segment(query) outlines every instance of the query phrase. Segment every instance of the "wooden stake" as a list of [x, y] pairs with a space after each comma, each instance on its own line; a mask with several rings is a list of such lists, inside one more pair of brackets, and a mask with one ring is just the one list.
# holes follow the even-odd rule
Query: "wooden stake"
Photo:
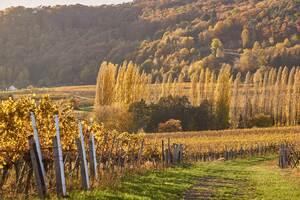
[[164, 166], [165, 158], [164, 151], [165, 153], [164, 146], [164, 140], [162, 140], [162, 153], [161, 151], [162, 161], [162, 162]]
[[171, 153], [170, 138], [168, 138], [168, 139], [168, 158], [167, 163], [170, 164], [172, 162]]
[[83, 135], [82, 126], [80, 122], [79, 125], [79, 129], [80, 135], [79, 139], [76, 139], [77, 147], [79, 155], [80, 160], [81, 172], [82, 186], [84, 190], [89, 190], [90, 188], [89, 182], [88, 169], [86, 155], [84, 144], [84, 139]]
[[53, 138], [54, 152], [54, 162], [55, 166], [56, 182], [56, 190], [58, 195], [63, 197], [67, 195], [66, 188], [65, 174], [64, 167], [63, 156], [61, 143], [60, 136], [59, 123], [59, 119], [57, 115], [55, 117], [56, 132], [56, 136]]
[[138, 155], [138, 165], [140, 165], [141, 161], [142, 154], [143, 152], [144, 144], [144, 140], [142, 140], [140, 148]]
[[89, 140], [89, 147], [90, 163], [90, 172], [93, 179], [96, 180], [98, 179], [97, 162], [96, 156], [95, 141], [94, 136], [95, 135], [91, 134]]
[[42, 166], [43, 164], [41, 160], [39, 160], [38, 152], [36, 144], [34, 139], [31, 135], [28, 140], [30, 149], [30, 156], [34, 173], [39, 196], [41, 198], [45, 198], [47, 195], [47, 189], [45, 177], [43, 176], [42, 169], [43, 168]]
[[38, 133], [37, 127], [36, 124], [35, 116], [33, 112], [31, 112], [31, 117], [33, 132], [34, 133], [33, 136], [35, 141], [36, 151], [37, 149], [37, 154], [39, 159], [38, 160], [40, 163], [42, 176], [43, 176], [45, 180], [45, 184], [47, 182], [46, 179], [46, 174], [44, 166], [42, 162], [43, 161], [41, 149], [40, 144]]

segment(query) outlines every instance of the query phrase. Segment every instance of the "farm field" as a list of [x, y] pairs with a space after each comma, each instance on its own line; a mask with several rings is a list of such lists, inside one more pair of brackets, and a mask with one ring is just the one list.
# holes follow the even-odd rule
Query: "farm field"
[[[207, 176], [211, 177], [209, 169], [215, 167], [223, 172], [227, 176], [227, 163], [236, 163], [232, 160], [245, 159], [245, 162], [258, 156], [268, 159], [269, 155], [278, 155], [279, 146], [285, 142], [293, 145], [297, 151], [299, 150], [300, 132], [300, 126], [261, 128], [224, 130], [220, 131], [207, 131], [134, 134], [107, 129], [100, 123], [83, 121], [80, 124], [72, 107], [65, 104], [60, 104], [56, 101], [52, 101], [46, 96], [37, 102], [29, 98], [11, 99], [2, 101], [0, 109], [1, 118], [0, 131], [2, 135], [0, 144], [1, 154], [1, 191], [8, 197], [23, 195], [30, 197], [37, 196], [37, 190], [32, 170], [32, 162], [39, 159], [35, 153], [39, 150], [31, 143], [39, 143], [41, 153], [44, 159], [35, 165], [46, 166], [45, 175], [45, 183], [49, 184], [48, 195], [53, 198], [57, 186], [53, 174], [57, 173], [55, 169], [57, 156], [50, 152], [57, 148], [55, 139], [59, 136], [62, 147], [61, 164], [67, 174], [66, 179], [68, 193], [72, 194], [85, 186], [79, 183], [83, 176], [88, 176], [92, 177], [99, 173], [99, 179], [94, 177], [93, 192], [99, 191], [106, 192], [100, 188], [115, 186], [114, 181], [107, 181], [107, 177], [114, 177], [118, 180], [130, 172], [136, 173], [140, 171], [145, 172], [156, 169], [157, 174], [165, 177], [164, 173], [174, 170], [178, 170], [177, 182], [181, 180], [181, 176], [188, 179], [184, 185], [170, 185], [167, 190], [174, 191], [167, 198], [173, 198], [179, 197], [193, 185], [197, 185], [197, 180], [208, 181]], [[128, 198], [136, 199], [134, 195], [145, 195], [144, 191], [135, 194], [133, 189], [128, 192]], [[187, 164], [196, 163], [187, 168], [172, 168], [183, 163]], [[252, 193], [245, 190], [243, 194], [239, 191], [230, 193], [248, 196]], [[85, 169], [92, 170], [92, 173], [79, 174], [79, 169]], [[154, 192], [161, 200], [165, 198], [164, 193], [160, 198], [159, 187], [154, 185], [158, 192]], [[278, 168], [275, 156], [271, 164], [274, 169]], [[245, 165], [237, 161], [239, 167], [252, 166], [251, 162]], [[242, 174], [251, 168], [237, 168]], [[222, 198], [224, 191], [220, 191], [216, 198]], [[89, 152], [87, 159], [82, 156], [84, 151]], [[39, 139], [32, 138], [32, 129]], [[78, 165], [85, 160], [87, 161], [85, 166]], [[189, 171], [191, 169], [191, 177], [185, 177]], [[247, 176], [238, 178], [249, 181]], [[213, 178], [213, 185], [219, 184]], [[154, 183], [164, 182], [165, 178]], [[228, 184], [237, 184], [234, 180]], [[147, 179], [145, 181], [140, 184], [147, 184]], [[83, 151], [82, 146], [88, 148]], [[25, 190], [21, 185], [26, 185]], [[126, 185], [126, 190], [131, 188]], [[200, 162], [196, 161], [211, 161], [209, 162]], [[39, 172], [36, 167], [35, 173]], [[92, 165], [97, 166], [92, 169]], [[101, 194], [101, 198], [106, 196]]]
[[84, 85], [82, 86], [66, 86], [60, 87], [42, 88], [22, 89], [14, 91], [0, 91], [0, 99], [6, 99], [9, 97], [13, 97], [14, 99], [18, 99], [22, 97], [31, 96], [36, 99], [41, 99], [43, 96], [48, 95], [52, 100], [59, 101], [64, 100], [62, 101], [71, 100], [74, 102], [74, 108], [78, 113], [82, 113], [91, 112], [93, 108], [95, 93], [95, 85]]
[[205, 162], [200, 162], [189, 165], [167, 169], [161, 172], [157, 171], [150, 171], [141, 175], [128, 175], [121, 180], [117, 187], [103, 190], [97, 190], [90, 192], [74, 193], [70, 196], [75, 199], [175, 199], [184, 199], [188, 200], [193, 199], [257, 199], [282, 200], [286, 199], [291, 200], [295, 200], [300, 198], [300, 191], [298, 190], [300, 183], [298, 179], [299, 173], [299, 169], [287, 169], [283, 171], [276, 166], [277, 160], [277, 156], [272, 155], [264, 157], [257, 157], [249, 159], [224, 162], [223, 161]]
[[29, 94], [35, 94], [40, 95], [47, 94], [59, 97], [65, 97], [69, 95], [77, 95], [83, 97], [90, 98], [94, 98], [95, 89], [95, 85], [83, 85], [81, 86], [67, 86], [57, 87], [43, 88], [39, 88], [23, 89], [12, 91], [2, 91], [0, 92], [0, 96], [3, 97], [6, 95], [11, 95], [17, 98], [21, 96], [25, 96]]
[[300, 126], [293, 126], [291, 127], [279, 127], [263, 128], [241, 129], [230, 130], [214, 131], [183, 132], [173, 133], [165, 133], [147, 134], [146, 136], [147, 140], [146, 141], [150, 143], [156, 142], [157, 143], [162, 140], [167, 141], [166, 139], [170, 138], [171, 143], [179, 143], [183, 144], [186, 154], [185, 155], [188, 159], [203, 156], [203, 154], [216, 153], [221, 153], [221, 154], [225, 151], [237, 151], [244, 150], [242, 151], [258, 149], [261, 147], [276, 147], [272, 150], [276, 152], [279, 145], [284, 142], [288, 142], [293, 144], [296, 150], [299, 150], [300, 132]]

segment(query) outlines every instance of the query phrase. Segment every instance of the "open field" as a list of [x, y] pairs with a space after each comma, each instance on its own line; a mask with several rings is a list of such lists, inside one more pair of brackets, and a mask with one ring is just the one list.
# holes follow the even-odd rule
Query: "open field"
[[[33, 94], [37, 95], [38, 96], [45, 95], [49, 95], [54, 99], [65, 99], [73, 97], [84, 98], [94, 99], [95, 95], [96, 86], [94, 85], [84, 85], [80, 86], [64, 86], [58, 87], [44, 88], [22, 89], [14, 91], [0, 91], [0, 99], [4, 99], [8, 97], [9, 96], [13, 96], [14, 98], [18, 98], [22, 96]], [[161, 84], [152, 84], [150, 88], [150, 92], [149, 101], [154, 101], [158, 99], [159, 97], [158, 93], [159, 95], [161, 88]], [[189, 95], [190, 85], [189, 83], [181, 83], [176, 85], [180, 85], [180, 88], [185, 92], [181, 95], [185, 95], [187, 96]]]
[[24, 89], [13, 91], [0, 91], [0, 99], [7, 99], [8, 97], [12, 97], [15, 99], [17, 99], [23, 96], [28, 96], [28, 95], [36, 99], [40, 99], [45, 95], [49, 95], [51, 99], [56, 100], [54, 101], [65, 100], [71, 100], [73, 101], [75, 106], [75, 110], [80, 113], [91, 112], [93, 108], [95, 93], [95, 86], [93, 85], [85, 85], [83, 86], [66, 86], [62, 87], [44, 88], [40, 88]]
[[14, 97], [15, 98], [19, 98], [23, 96], [30, 95], [35, 95], [36, 98], [40, 98], [40, 96], [45, 95], [50, 95], [52, 99], [59, 100], [59, 99], [63, 99], [76, 98], [89, 100], [94, 99], [95, 93], [95, 86], [93, 85], [89, 85], [85, 86], [68, 86], [60, 87], [44, 88], [40, 88], [24, 89], [13, 91], [0, 91], [0, 99], [4, 99], [10, 96]]
[[184, 199], [188, 200], [193, 199], [254, 199], [285, 200], [283, 199], [295, 200], [300, 198], [300, 191], [298, 190], [300, 183], [298, 179], [299, 173], [299, 169], [287, 169], [283, 171], [278, 168], [276, 156], [268, 156], [264, 158], [260, 157], [243, 160], [238, 160], [226, 162], [218, 161], [206, 163], [200, 162], [189, 166], [185, 166], [168, 169], [162, 172], [156, 171], [148, 172], [142, 175], [128, 175], [121, 180], [118, 187], [101, 190], [96, 190], [91, 192], [73, 193], [71, 198], [78, 199], [163, 199]]

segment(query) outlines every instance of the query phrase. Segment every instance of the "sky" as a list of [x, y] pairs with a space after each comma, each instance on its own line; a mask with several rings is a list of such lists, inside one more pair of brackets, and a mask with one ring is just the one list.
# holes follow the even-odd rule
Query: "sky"
[[110, 4], [117, 4], [125, 2], [129, 2], [133, 0], [0, 0], [0, 9], [4, 9], [8, 7], [15, 6], [33, 7], [37, 7], [41, 5], [45, 6], [52, 5], [50, 6], [57, 5], [62, 5], [77, 4], [90, 5], [97, 6], [95, 5]]

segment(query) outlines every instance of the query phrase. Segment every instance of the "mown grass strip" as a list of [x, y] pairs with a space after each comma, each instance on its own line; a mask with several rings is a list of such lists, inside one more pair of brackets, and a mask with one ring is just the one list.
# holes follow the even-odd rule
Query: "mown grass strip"
[[212, 199], [296, 199], [300, 199], [300, 195], [299, 184], [289, 179], [285, 179], [280, 170], [276, 168], [270, 168], [270, 162], [276, 158], [273, 155], [265, 158], [255, 158], [243, 160], [238, 160], [226, 162], [220, 161], [205, 163], [198, 163], [193, 165], [171, 168], [164, 171], [149, 171], [143, 175], [125, 176], [121, 181], [118, 187], [102, 190], [96, 190], [88, 192], [74, 193], [71, 195], [72, 199], [141, 199], [145, 200], [150, 199], [178, 199], [189, 198], [188, 193], [191, 196], [208, 197]]

